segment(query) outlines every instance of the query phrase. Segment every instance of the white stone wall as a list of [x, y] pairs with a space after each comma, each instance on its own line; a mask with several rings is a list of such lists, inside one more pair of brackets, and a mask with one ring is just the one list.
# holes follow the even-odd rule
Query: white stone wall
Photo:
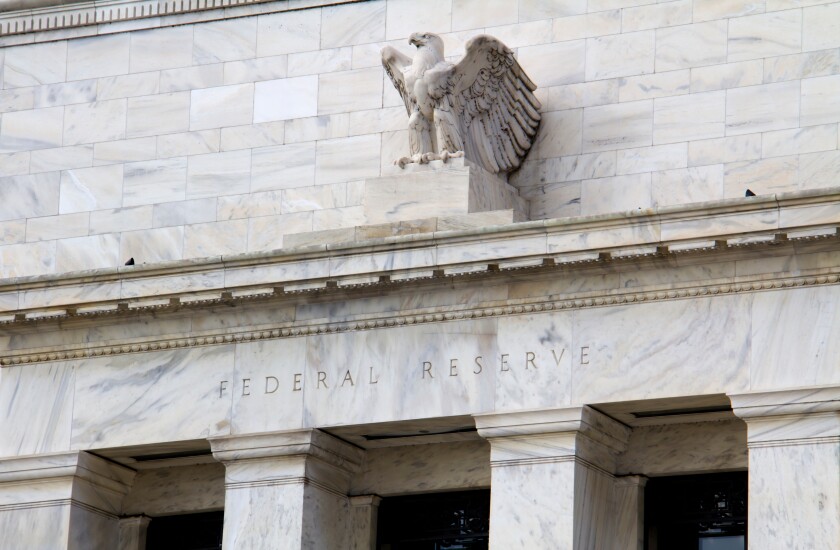
[[429, 30], [443, 34], [447, 56], [460, 58], [465, 41], [479, 32], [493, 34], [515, 49], [523, 67], [538, 85], [544, 118], [538, 139], [524, 166], [511, 180], [530, 201], [532, 219], [585, 215], [743, 196], [746, 187], [760, 194], [835, 186], [840, 168], [840, 2], [809, 0], [458, 0], [377, 0], [327, 7], [0, 48], [0, 278], [120, 266], [131, 255], [140, 263], [282, 248], [283, 235], [355, 226], [362, 221], [362, 180], [397, 170], [391, 162], [407, 151], [406, 113], [380, 65], [379, 50], [388, 43], [410, 52], [406, 39], [412, 31]]

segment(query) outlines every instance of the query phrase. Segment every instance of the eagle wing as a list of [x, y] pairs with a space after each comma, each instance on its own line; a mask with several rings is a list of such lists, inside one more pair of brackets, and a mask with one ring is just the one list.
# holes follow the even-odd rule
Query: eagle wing
[[409, 117], [416, 106], [416, 98], [412, 97], [407, 88], [404, 77], [403, 69], [412, 65], [412, 59], [391, 46], [386, 46], [382, 51], [382, 63], [385, 70], [393, 84], [402, 98]]
[[511, 50], [496, 38], [481, 34], [467, 42], [465, 58], [437, 78], [435, 89], [431, 92], [444, 112], [448, 111], [458, 119], [458, 128], [441, 128], [445, 134], [457, 131], [460, 135], [444, 141], [462, 142], [467, 157], [481, 164], [483, 168], [494, 173], [508, 173], [518, 168], [532, 145], [541, 119], [539, 112], [541, 105], [533, 93], [536, 86], [523, 71]]

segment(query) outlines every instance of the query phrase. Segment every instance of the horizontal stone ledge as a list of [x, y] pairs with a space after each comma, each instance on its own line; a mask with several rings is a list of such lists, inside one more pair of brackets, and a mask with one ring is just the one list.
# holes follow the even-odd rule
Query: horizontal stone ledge
[[840, 386], [819, 386], [812, 387], [773, 391], [759, 391], [729, 395], [732, 404], [733, 410], [738, 417], [745, 419], [761, 418], [805, 414], [813, 414], [840, 411]]
[[[223, 12], [225, 18], [298, 10], [347, 3], [353, 3], [367, 0], [289, 0], [282, 2], [271, 0], [0, 0], [0, 47], [74, 37], [82, 37], [131, 30], [139, 30], [194, 23], [206, 20], [209, 12], [216, 10]], [[108, 30], [107, 25], [120, 23], [117, 30]]]
[[[622, 288], [578, 293], [556, 298], [502, 300], [475, 306], [427, 308], [373, 316], [364, 314], [354, 318], [333, 322], [309, 321], [284, 321], [275, 326], [250, 330], [232, 329], [219, 332], [211, 331], [191, 334], [185, 337], [150, 337], [143, 340], [120, 343], [88, 342], [80, 346], [18, 350], [0, 357], [0, 367], [181, 349], [206, 346], [238, 344], [259, 341], [395, 328], [407, 326], [466, 321], [513, 316], [569, 311], [580, 309], [645, 304], [673, 300], [681, 300], [731, 295], [746, 292], [766, 291], [839, 284], [840, 273], [830, 268], [823, 268], [815, 271], [771, 276], [746, 276], [707, 281], [626, 289]], [[57, 316], [53, 319], [63, 320], [68, 318]]]
[[564, 269], [579, 269], [617, 260], [632, 261], [686, 251], [720, 251], [740, 245], [775, 244], [813, 238], [817, 232], [823, 237], [835, 237], [840, 219], [840, 196], [835, 191], [790, 194], [761, 200], [739, 199], [642, 212], [522, 223], [477, 229], [388, 237], [363, 242], [343, 243], [106, 269], [12, 279], [0, 284], [0, 313], [27, 312], [14, 321], [48, 318], [58, 308], [69, 308], [65, 315], [130, 311], [150, 307], [161, 308], [247, 298], [252, 295], [301, 292], [328, 291], [451, 276], [461, 276], [563, 265]]

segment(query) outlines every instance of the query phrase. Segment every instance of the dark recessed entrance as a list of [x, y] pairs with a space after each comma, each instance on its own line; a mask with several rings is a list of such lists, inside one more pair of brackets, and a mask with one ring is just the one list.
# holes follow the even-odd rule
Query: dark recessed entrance
[[650, 550], [745, 550], [747, 539], [747, 472], [651, 478], [645, 489], [645, 549]]
[[467, 491], [384, 498], [379, 506], [377, 545], [377, 550], [484, 550], [488, 548], [489, 534], [490, 490]]
[[146, 550], [222, 550], [223, 511], [215, 512], [165, 516], [152, 518], [148, 526]]

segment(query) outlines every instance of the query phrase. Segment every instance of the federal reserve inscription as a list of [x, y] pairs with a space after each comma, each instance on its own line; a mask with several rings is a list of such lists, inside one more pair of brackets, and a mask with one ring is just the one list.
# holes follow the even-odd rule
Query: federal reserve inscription
[[[538, 351], [527, 351], [516, 353], [474, 354], [467, 357], [455, 355], [421, 358], [413, 365], [418, 383], [428, 383], [434, 380], [467, 376], [480, 376], [492, 369], [502, 374], [516, 370], [537, 372], [542, 369], [559, 369], [564, 361], [570, 361], [572, 366], [588, 366], [593, 358], [592, 347], [588, 345], [573, 349], [565, 348], [543, 348]], [[268, 375], [258, 378], [243, 378], [234, 381], [220, 380], [218, 396], [223, 398], [231, 394], [244, 398], [258, 394], [267, 395], [282, 392], [301, 392], [305, 387], [317, 390], [350, 389], [362, 385], [377, 385], [389, 371], [382, 367], [369, 366], [362, 368], [351, 369], [317, 370], [310, 372], [296, 372], [284, 375]]]

